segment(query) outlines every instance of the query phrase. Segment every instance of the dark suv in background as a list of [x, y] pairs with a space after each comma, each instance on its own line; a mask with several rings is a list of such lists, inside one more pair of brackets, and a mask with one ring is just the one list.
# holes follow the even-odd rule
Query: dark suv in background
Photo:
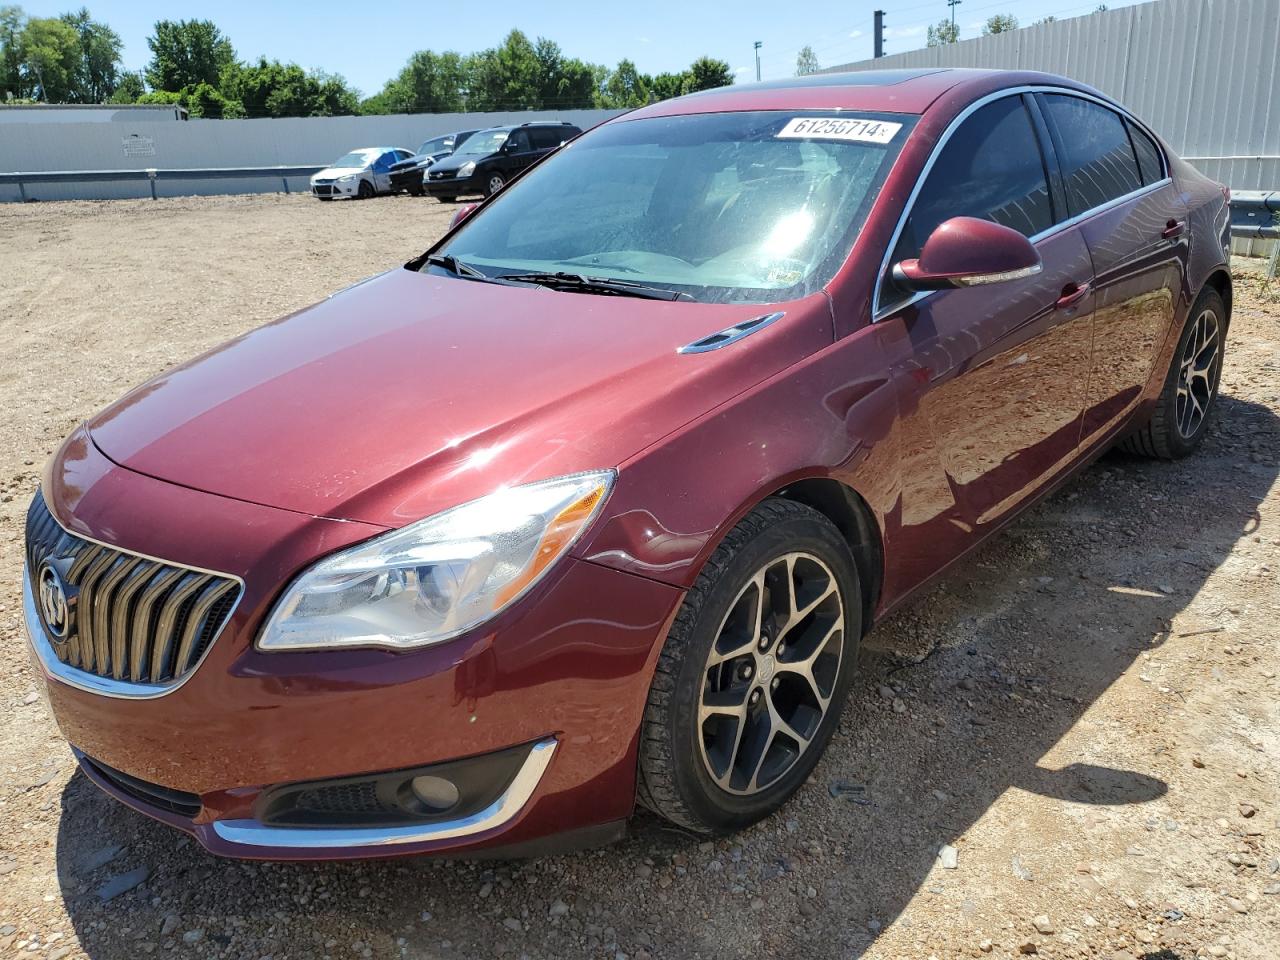
[[472, 194], [493, 195], [519, 173], [550, 152], [582, 132], [578, 127], [566, 122], [545, 121], [490, 128], [475, 134], [449, 156], [434, 163], [425, 174], [423, 181], [428, 193], [444, 202], [452, 202], [462, 195]]
[[451, 154], [477, 131], [467, 130], [430, 138], [422, 143], [415, 155], [392, 166], [390, 174], [391, 187], [393, 191], [406, 190], [416, 197], [423, 193], [423, 179], [426, 170], [435, 163]]

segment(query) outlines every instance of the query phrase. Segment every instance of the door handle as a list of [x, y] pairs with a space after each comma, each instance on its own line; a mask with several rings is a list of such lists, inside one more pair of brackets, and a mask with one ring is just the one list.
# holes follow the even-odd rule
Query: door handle
[[1168, 240], [1172, 240], [1182, 235], [1185, 229], [1185, 221], [1179, 221], [1171, 219], [1167, 223], [1161, 234], [1163, 239]]
[[1079, 283], [1071, 282], [1064, 287], [1060, 296], [1055, 303], [1055, 309], [1068, 309], [1075, 306], [1086, 298], [1091, 291], [1091, 284], [1087, 282]]

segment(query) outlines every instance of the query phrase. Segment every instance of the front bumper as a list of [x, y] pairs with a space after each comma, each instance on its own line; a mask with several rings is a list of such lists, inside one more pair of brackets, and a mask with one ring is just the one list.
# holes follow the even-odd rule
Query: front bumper
[[414, 167], [402, 170], [392, 170], [390, 174], [390, 185], [393, 190], [414, 190], [422, 187], [426, 168]]
[[358, 196], [359, 188], [362, 181], [360, 177], [346, 184], [335, 180], [325, 184], [311, 183], [311, 191], [314, 196], [325, 198], [354, 197]]
[[[202, 663], [176, 690], [140, 698], [74, 685], [48, 647], [28, 587], [23, 590], [32, 648], [60, 728], [79, 753], [130, 778], [194, 796], [192, 809], [175, 811], [147, 796], [122, 789], [89, 763], [81, 762], [89, 778], [129, 805], [189, 833], [215, 854], [261, 859], [308, 859], [467, 851], [526, 844], [568, 830], [616, 823], [632, 813], [638, 731], [654, 660], [682, 593], [675, 588], [577, 559], [566, 559], [529, 597], [480, 630], [412, 653], [361, 650], [262, 654], [252, 640], [284, 583], [317, 557], [379, 532], [377, 528], [310, 517], [210, 495], [136, 474], [109, 462], [82, 434], [67, 444], [81, 459], [57, 463], [44, 491], [50, 508], [64, 528], [139, 553], [239, 575], [246, 585], [242, 600]], [[261, 817], [266, 792], [279, 785], [414, 768], [493, 753], [521, 744], [533, 744], [525, 763], [491, 807], [459, 821], [364, 829], [272, 826]]]
[[433, 197], [455, 198], [466, 195], [482, 194], [484, 190], [483, 185], [474, 174], [468, 177], [443, 179], [436, 181], [424, 176], [423, 186], [428, 194]]

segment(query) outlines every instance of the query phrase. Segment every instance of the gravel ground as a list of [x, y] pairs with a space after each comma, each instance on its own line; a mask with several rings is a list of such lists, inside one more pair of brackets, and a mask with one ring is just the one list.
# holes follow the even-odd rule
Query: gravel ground
[[734, 838], [707, 844], [642, 815], [626, 841], [607, 849], [521, 863], [408, 860], [325, 865], [254, 865], [214, 859], [182, 835], [113, 803], [79, 775], [47, 709], [22, 641], [18, 592], [23, 514], [44, 459], [79, 419], [166, 366], [415, 254], [445, 226], [452, 208], [408, 197], [326, 205], [303, 197], [250, 197], [0, 206], [0, 396], [0, 758], [0, 954], [40, 957], [630, 957], [942, 958], [1021, 955], [1176, 960], [1205, 956], [1273, 960], [1280, 951], [1280, 589], [1276, 588], [1280, 529], [1280, 295], [1241, 269], [1218, 422], [1198, 456], [1173, 465], [1110, 454], [870, 636], [848, 714], [810, 786], [778, 816]]

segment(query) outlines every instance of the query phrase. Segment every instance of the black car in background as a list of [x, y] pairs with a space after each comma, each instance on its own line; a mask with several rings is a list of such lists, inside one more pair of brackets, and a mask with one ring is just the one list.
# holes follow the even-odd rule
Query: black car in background
[[416, 197], [423, 193], [423, 176], [426, 169], [439, 160], [450, 155], [453, 151], [477, 131], [467, 130], [431, 138], [423, 142], [413, 156], [392, 166], [390, 177], [392, 191], [406, 190]]
[[423, 182], [428, 193], [444, 202], [450, 202], [465, 194], [481, 194], [487, 197], [498, 191], [522, 170], [582, 132], [578, 127], [567, 122], [535, 121], [517, 125], [494, 127], [476, 133], [450, 155], [434, 163], [426, 172]]

